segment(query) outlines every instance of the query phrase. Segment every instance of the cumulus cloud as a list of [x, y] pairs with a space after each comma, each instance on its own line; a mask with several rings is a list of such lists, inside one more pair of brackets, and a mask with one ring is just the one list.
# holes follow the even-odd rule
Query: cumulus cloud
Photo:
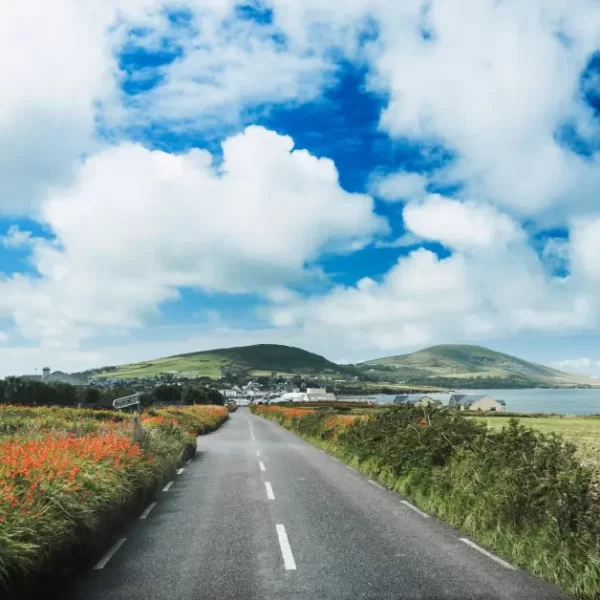
[[426, 195], [427, 178], [419, 173], [399, 172], [376, 178], [371, 185], [371, 189], [372, 193], [388, 201], [416, 200], [420, 199]]
[[486, 249], [494, 248], [500, 251], [508, 243], [514, 240], [521, 234], [520, 229], [511, 218], [491, 207], [473, 202], [462, 202], [437, 195], [431, 195], [424, 202], [408, 204], [404, 209], [403, 216], [405, 226], [420, 238], [438, 241], [454, 249]]
[[305, 277], [307, 265], [323, 252], [343, 251], [353, 242], [366, 244], [373, 234], [387, 230], [385, 221], [374, 214], [370, 196], [346, 193], [339, 185], [337, 169], [331, 160], [316, 158], [304, 150], [294, 150], [293, 140], [260, 127], [251, 127], [223, 142], [223, 163], [215, 165], [209, 152], [195, 150], [183, 155], [173, 155], [128, 144], [112, 147], [88, 159], [80, 170], [73, 185], [55, 191], [43, 204], [43, 219], [56, 237], [52, 240], [36, 240], [31, 260], [40, 277], [32, 278], [16, 274], [0, 284], [0, 312], [12, 317], [26, 337], [60, 344], [71, 343], [105, 328], [138, 325], [165, 300], [176, 299], [181, 286], [230, 292], [270, 291], [277, 297], [282, 284]]
[[326, 331], [345, 345], [386, 351], [432, 343], [464, 341], [494, 338], [523, 332], [574, 331], [597, 326], [598, 304], [593, 290], [567, 288], [560, 280], [547, 278], [538, 256], [521, 241], [515, 241], [497, 254], [493, 248], [476, 252], [456, 251], [449, 257], [441, 259], [434, 253], [421, 248], [401, 258], [380, 282], [365, 277], [354, 286], [339, 286], [327, 295], [272, 308], [273, 325], [294, 325], [303, 329], [309, 337], [313, 331]]

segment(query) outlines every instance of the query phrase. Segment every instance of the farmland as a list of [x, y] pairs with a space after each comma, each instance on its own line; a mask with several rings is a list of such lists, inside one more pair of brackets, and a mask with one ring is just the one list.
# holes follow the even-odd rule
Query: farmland
[[[578, 598], [597, 599], [600, 595], [600, 484], [597, 469], [581, 460], [582, 446], [566, 443], [561, 436], [547, 435], [532, 427], [537, 418], [522, 418], [522, 426], [515, 420], [502, 423], [501, 418], [490, 418], [491, 428], [486, 427], [486, 421], [455, 411], [409, 407], [397, 407], [354, 414], [340, 414], [334, 410], [291, 408], [272, 406], [251, 406], [254, 413], [277, 422], [331, 453], [387, 488], [401, 494], [426, 512], [448, 522], [463, 533], [511, 562], [552, 583]], [[583, 441], [592, 433], [578, 423], [563, 422], [564, 432]], [[541, 426], [554, 427], [553, 423], [539, 422]]]
[[196, 435], [216, 429], [229, 417], [225, 407], [207, 406], [191, 406], [183, 408], [152, 409], [144, 412], [141, 420], [142, 428], [133, 439], [133, 415], [109, 411], [55, 407], [29, 408], [7, 405], [0, 408], [0, 589], [38, 574], [66, 553], [76, 551], [83, 540], [92, 538], [140, 494], [151, 493], [186, 457], [195, 453]]

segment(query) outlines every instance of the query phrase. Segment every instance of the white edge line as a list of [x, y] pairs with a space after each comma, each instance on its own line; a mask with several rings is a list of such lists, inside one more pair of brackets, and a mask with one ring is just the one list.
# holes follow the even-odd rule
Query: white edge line
[[348, 465], [347, 466], [348, 469], [353, 471], [356, 472], [357, 472], [356, 469], [355, 469], [352, 467]]
[[109, 550], [100, 560], [93, 568], [95, 570], [99, 570], [103, 569], [110, 560], [115, 553], [116, 553], [126, 540], [126, 538], [122, 538], [117, 540]]
[[185, 468], [179, 468], [177, 471], [177, 475], [181, 475], [185, 470]]
[[267, 494], [267, 498], [270, 500], [275, 500], [275, 498], [271, 483], [269, 482], [265, 482], [265, 485]]
[[428, 515], [410, 503], [402, 499], [401, 503], [408, 507], [410, 509], [422, 516], [424, 518], [429, 518], [429, 515]]
[[190, 460], [189, 458], [186, 464], [189, 465], [192, 461], [191, 457]]
[[174, 482], [172, 481], [170, 481], [170, 482], [166, 484], [162, 491], [164, 492], [168, 492], [170, 488]]
[[259, 461], [259, 466], [261, 471], [266, 471], [266, 468], [263, 462], [264, 461]]
[[483, 548], [479, 546], [470, 540], [466, 538], [458, 538], [467, 545], [483, 554], [494, 561], [508, 569], [517, 570], [514, 566], [500, 558], [489, 552]]
[[157, 502], [152, 502], [145, 510], [140, 516], [139, 519], [146, 519], [153, 508], [156, 506]]
[[282, 554], [284, 562], [284, 568], [287, 570], [296, 570], [296, 566], [287, 535], [285, 528], [283, 524], [277, 524], [276, 526], [280, 547]]
[[333, 456], [331, 456], [331, 459], [338, 463], [342, 462], [337, 458]]
[[385, 490], [385, 488], [383, 486], [376, 482], [370, 479], [369, 478], [368, 482], [377, 487], [383, 490]]

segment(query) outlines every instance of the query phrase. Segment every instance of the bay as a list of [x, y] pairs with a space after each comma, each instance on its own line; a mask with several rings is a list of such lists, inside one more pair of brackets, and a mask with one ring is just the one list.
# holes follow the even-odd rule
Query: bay
[[[486, 390], [470, 390], [458, 391], [454, 393], [485, 394], [506, 401], [506, 412], [541, 413], [552, 413], [566, 415], [581, 415], [600, 414], [600, 389], [488, 389]], [[442, 401], [446, 406], [450, 397], [451, 393], [435, 393], [427, 395]], [[375, 397], [378, 403], [387, 404], [392, 402], [396, 395], [377, 395]]]

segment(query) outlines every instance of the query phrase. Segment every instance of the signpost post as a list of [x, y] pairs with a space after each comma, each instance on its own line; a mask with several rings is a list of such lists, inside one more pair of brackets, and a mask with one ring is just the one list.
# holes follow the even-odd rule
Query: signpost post
[[136, 393], [131, 395], [115, 399], [113, 402], [113, 407], [119, 410], [131, 406], [137, 406], [137, 410], [133, 422], [134, 429], [133, 434], [134, 442], [141, 442], [143, 439], [143, 430], [141, 426], [141, 415], [139, 393]]

